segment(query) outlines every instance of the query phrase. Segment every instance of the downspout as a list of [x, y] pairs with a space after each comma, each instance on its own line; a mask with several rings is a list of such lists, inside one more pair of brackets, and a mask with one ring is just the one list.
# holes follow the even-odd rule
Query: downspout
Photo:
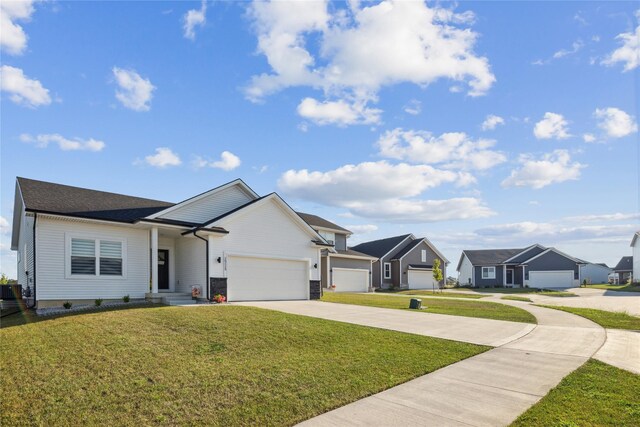
[[37, 213], [34, 213], [33, 232], [33, 270], [32, 268], [33, 274], [33, 302], [32, 306], [26, 308], [30, 309], [34, 309], [37, 305], [36, 292], [36, 276], [37, 278], [36, 271], [36, 233]]
[[209, 259], [209, 240], [202, 237], [196, 234], [197, 230], [194, 230], [193, 233], [194, 236], [205, 242], [206, 246], [206, 298], [208, 302], [210, 299], [210, 288]]

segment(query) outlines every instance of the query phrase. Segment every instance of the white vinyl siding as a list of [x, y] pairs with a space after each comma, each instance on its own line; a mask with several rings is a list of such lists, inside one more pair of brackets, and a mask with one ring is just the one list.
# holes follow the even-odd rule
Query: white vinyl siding
[[468, 285], [469, 283], [473, 284], [473, 266], [465, 254], [461, 263], [460, 264], [460, 268], [459, 272], [458, 279], [460, 285]]
[[496, 274], [495, 267], [482, 267], [482, 279], [494, 279], [496, 278]]
[[254, 199], [247, 194], [238, 186], [232, 186], [225, 189], [202, 198], [193, 202], [187, 204], [159, 217], [162, 218], [199, 223], [206, 222], [247, 203]]
[[176, 292], [191, 292], [191, 285], [197, 285], [201, 287], [202, 297], [206, 296], [206, 288], [207, 284], [206, 273], [206, 247], [205, 242], [190, 235], [175, 239], [176, 255], [174, 256], [176, 269], [176, 284], [175, 288]]
[[632, 248], [633, 264], [632, 270], [633, 276], [633, 281], [640, 281], [640, 235], [636, 239], [635, 244]]
[[426, 261], [427, 263], [427, 251], [423, 249], [422, 251], [421, 249], [421, 262], [425, 263]]
[[382, 265], [384, 266], [384, 270], [383, 275], [384, 273], [384, 279], [390, 279], [391, 277], [391, 263], [386, 263], [386, 262]]
[[[37, 220], [37, 300], [63, 300], [86, 299], [119, 299], [128, 294], [132, 299], [143, 298], [150, 288], [149, 245], [149, 231], [123, 226], [85, 222], [72, 220], [55, 219], [39, 216]], [[111, 242], [122, 242], [123, 276], [112, 276], [70, 275], [71, 237]]]

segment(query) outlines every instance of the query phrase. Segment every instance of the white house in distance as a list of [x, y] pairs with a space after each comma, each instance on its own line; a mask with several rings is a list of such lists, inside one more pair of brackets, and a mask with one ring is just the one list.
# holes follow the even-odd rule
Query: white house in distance
[[640, 231], [637, 231], [634, 235], [631, 243], [633, 260], [633, 280], [636, 282], [640, 280]]
[[320, 275], [321, 249], [333, 247], [296, 213], [275, 192], [261, 197], [241, 180], [235, 180], [178, 203], [171, 203], [21, 178], [16, 179], [11, 249], [18, 252], [18, 283], [32, 292], [32, 303], [42, 307], [60, 305], [65, 301], [92, 304], [94, 299], [115, 300], [127, 295], [132, 299], [166, 300], [172, 294], [190, 295], [193, 286], [199, 286], [201, 299], [224, 293], [230, 301], [255, 300], [315, 299], [320, 297]]

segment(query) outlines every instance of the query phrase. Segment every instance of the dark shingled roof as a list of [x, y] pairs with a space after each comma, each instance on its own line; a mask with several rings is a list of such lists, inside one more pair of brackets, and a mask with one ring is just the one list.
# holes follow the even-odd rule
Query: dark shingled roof
[[133, 222], [174, 205], [173, 203], [100, 191], [58, 184], [18, 177], [17, 179], [27, 211], [57, 214], [87, 218], [123, 222]]
[[362, 243], [351, 248], [352, 249], [372, 256], [378, 258], [382, 257], [407, 238], [411, 234], [407, 234], [398, 236]]
[[499, 264], [525, 250], [527, 248], [522, 248], [518, 249], [499, 249], [477, 250], [465, 250], [464, 252], [473, 265], [494, 265]]
[[621, 259], [618, 263], [614, 268], [615, 271], [632, 271], [633, 267], [633, 256], [625, 256], [621, 258]]
[[[519, 264], [528, 260], [538, 255], [546, 250], [546, 248], [539, 246], [535, 246], [524, 252], [510, 260], [509, 263]], [[504, 262], [511, 257], [503, 259]]]
[[397, 252], [393, 255], [391, 259], [396, 260], [394, 259], [399, 259], [410, 251], [422, 242], [424, 240], [421, 238], [412, 241]]
[[364, 253], [353, 250], [349, 248], [346, 250], [336, 250], [337, 253], [343, 255], [348, 255], [366, 257], [371, 257], [371, 256]]
[[300, 212], [296, 212], [304, 221], [312, 227], [319, 227], [331, 229], [346, 232], [344, 233], [352, 234], [350, 231], [338, 225], [316, 215], [305, 213]]

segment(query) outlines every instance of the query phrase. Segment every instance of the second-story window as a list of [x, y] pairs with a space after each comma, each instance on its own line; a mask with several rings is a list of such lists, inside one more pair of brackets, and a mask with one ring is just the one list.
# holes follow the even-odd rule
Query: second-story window
[[327, 242], [331, 244], [335, 244], [335, 233], [321, 230], [322, 231], [319, 231], [320, 236], [322, 236]]

